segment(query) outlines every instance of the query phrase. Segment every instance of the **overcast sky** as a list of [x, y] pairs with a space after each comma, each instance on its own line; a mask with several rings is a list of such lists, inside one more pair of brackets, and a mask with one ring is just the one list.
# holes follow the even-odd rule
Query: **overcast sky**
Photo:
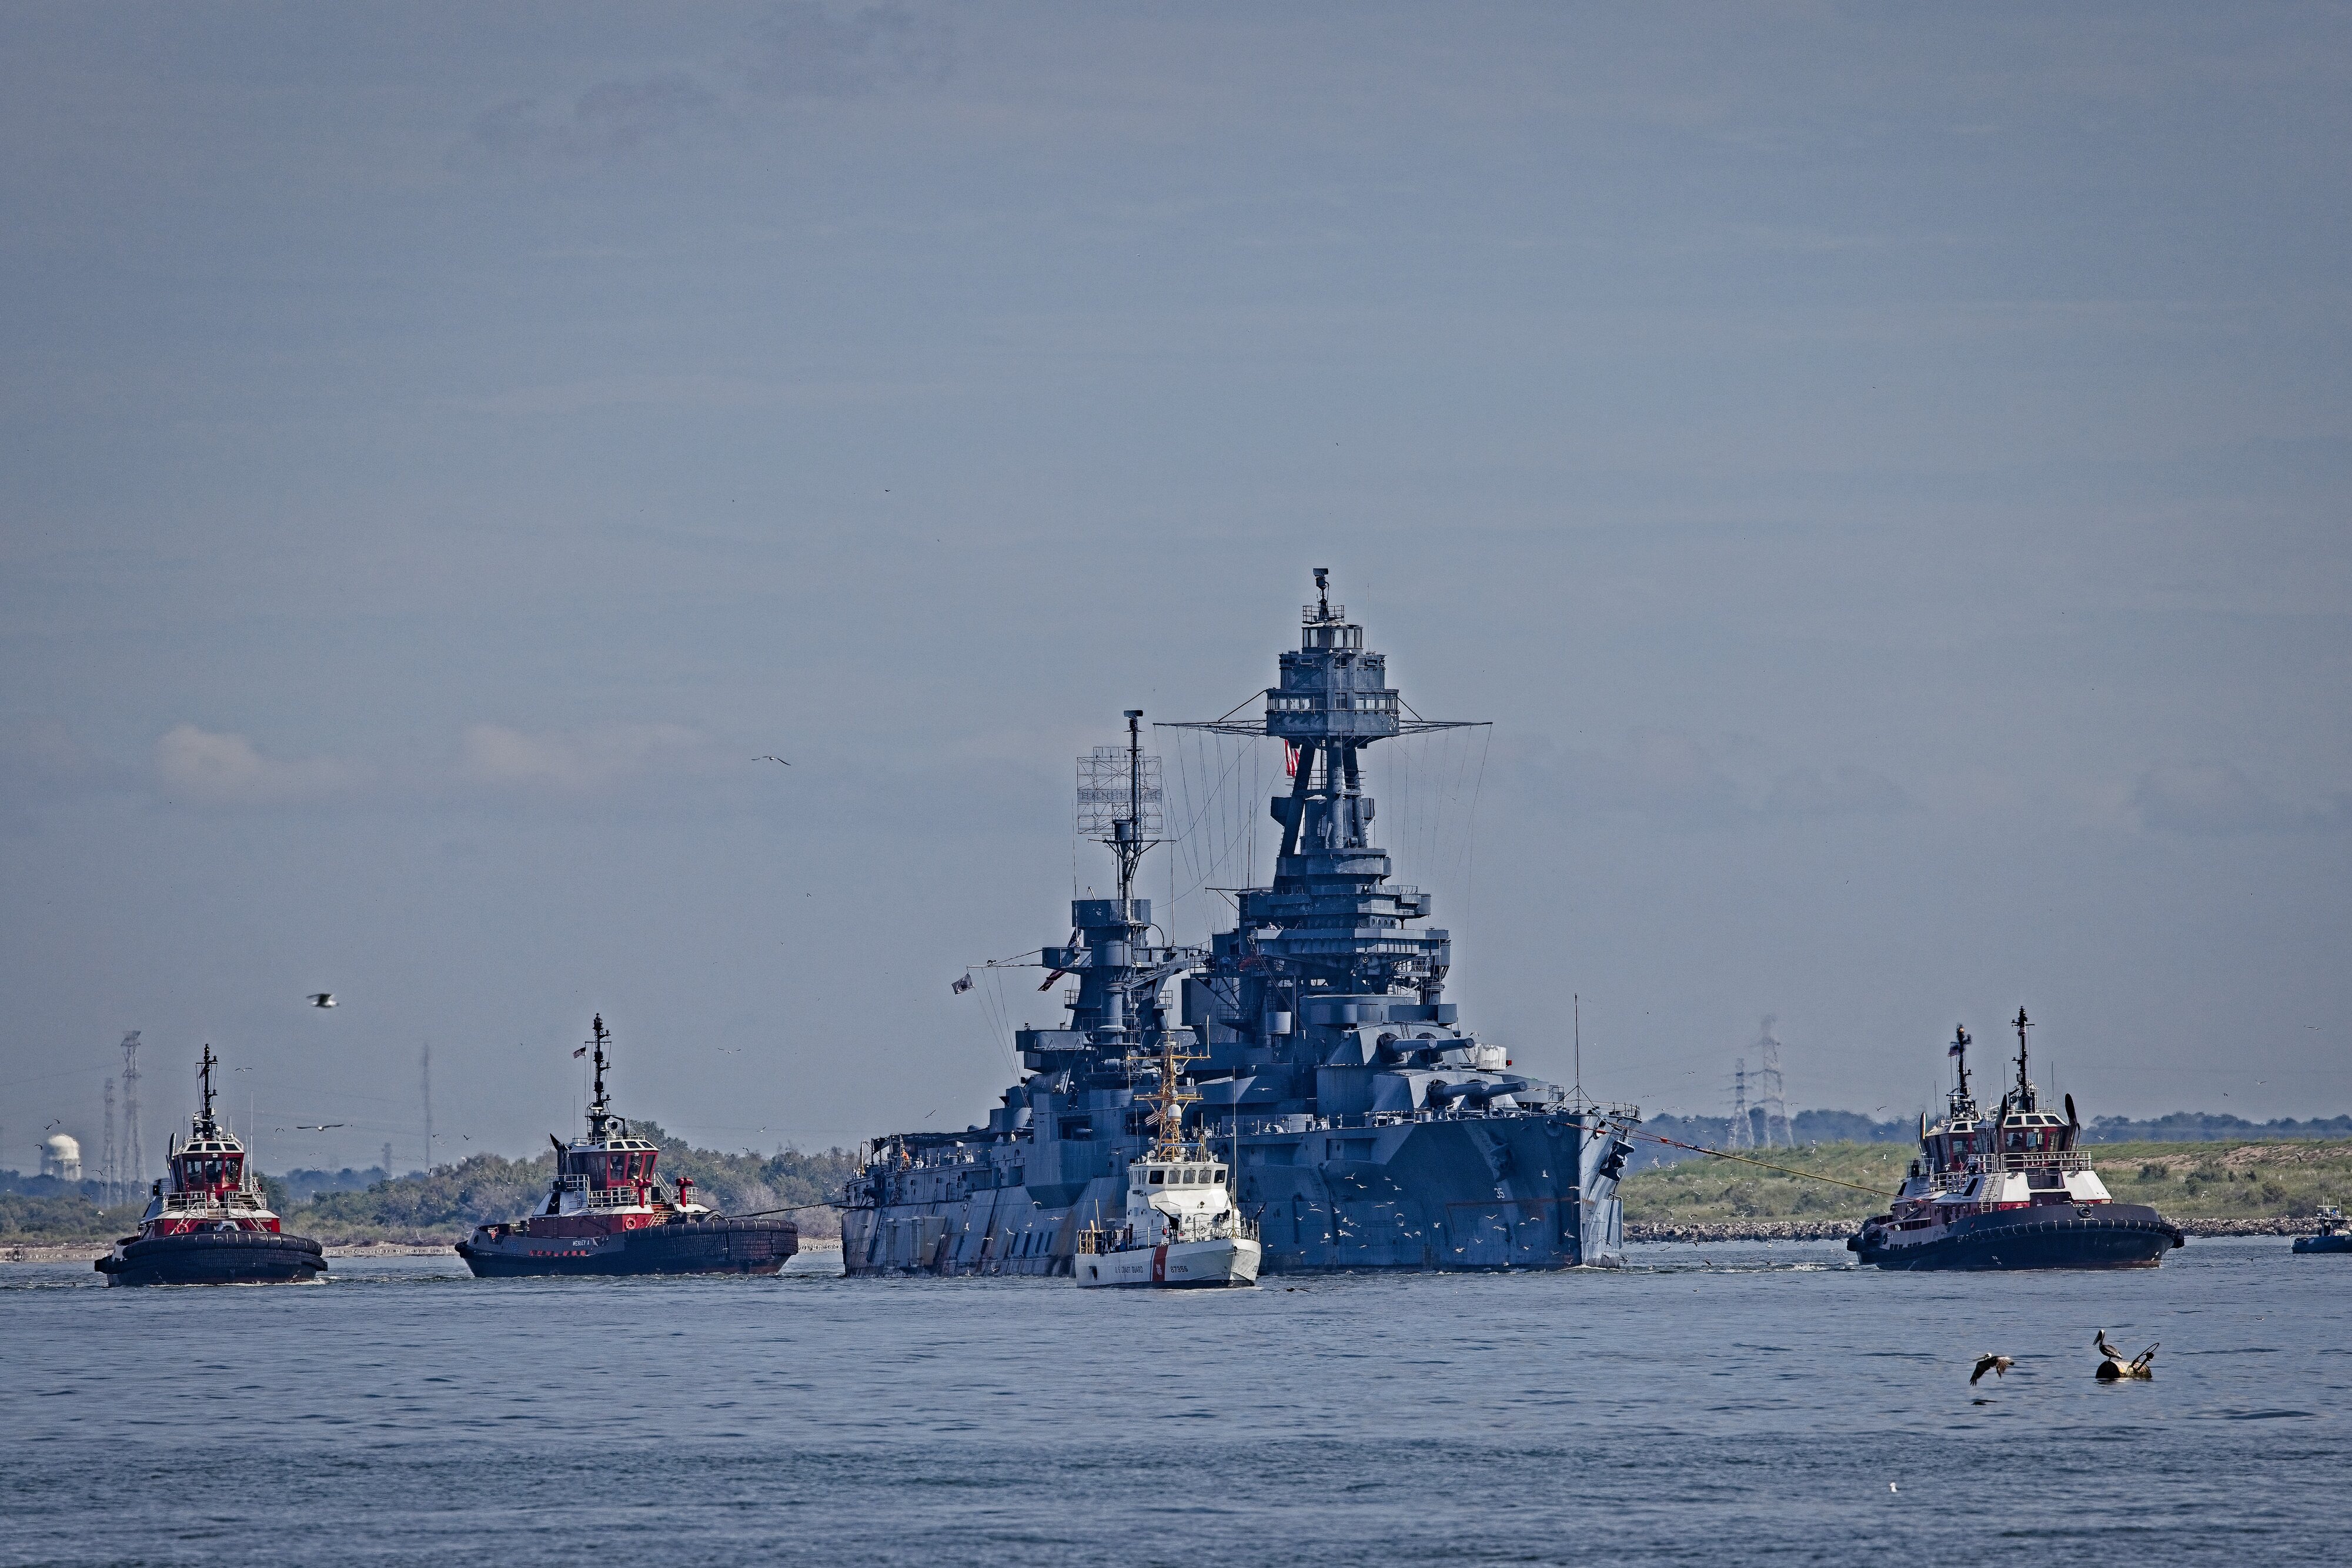
[[[620, 1105], [711, 1145], [814, 1146], [979, 1120], [1010, 1076], [992, 1023], [1058, 1017], [1029, 970], [955, 997], [966, 967], [1063, 937], [1071, 883], [1102, 883], [1108, 857], [1071, 845], [1071, 760], [1139, 705], [1155, 719], [1214, 717], [1269, 683], [1319, 564], [1422, 714], [1495, 721], [1475, 750], [1370, 759], [1402, 880], [1434, 887], [1464, 1017], [1547, 1076], [1570, 1073], [1569, 995], [1582, 995], [1587, 1089], [1653, 1109], [1721, 1113], [1734, 1060], [1776, 1014], [1792, 1103], [1908, 1114], [1935, 1092], [1956, 1020], [1990, 1046], [2019, 1005], [2083, 1113], [2352, 1112], [2351, 291], [2352, 15], [2342, 5], [1945, 6], [426, 5], [0, 7], [0, 1164], [25, 1167], [49, 1121], [98, 1145], [100, 1090], [125, 1029], [144, 1031], [148, 1145], [189, 1108], [197, 1047], [214, 1044], [269, 1166], [422, 1159], [417, 1052], [432, 1042], [438, 1159], [570, 1132], [590, 1013], [617, 1030]], [[1256, 757], [1144, 878], [1179, 939], [1201, 939], [1264, 802], [1243, 797]], [[1167, 747], [1171, 785], [1214, 758]]]

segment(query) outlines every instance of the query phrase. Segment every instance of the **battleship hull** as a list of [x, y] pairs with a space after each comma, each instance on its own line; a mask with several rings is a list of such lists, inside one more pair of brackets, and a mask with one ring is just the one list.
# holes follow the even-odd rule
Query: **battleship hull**
[[[1622, 1218], [1614, 1181], [1599, 1171], [1617, 1145], [1617, 1129], [1595, 1116], [1505, 1111], [1485, 1114], [1282, 1120], [1305, 1124], [1241, 1132], [1236, 1169], [1239, 1207], [1256, 1224], [1265, 1275], [1374, 1270], [1481, 1271], [1614, 1265], [1622, 1261]], [[1082, 1228], [1114, 1220], [1124, 1211], [1128, 1151], [1113, 1145], [1108, 1159], [1086, 1145], [974, 1145], [961, 1165], [929, 1164], [881, 1179], [875, 1201], [844, 1209], [845, 1272], [856, 1275], [1073, 1274]], [[1042, 1166], [1065, 1180], [1050, 1184], [1002, 1178]], [[1079, 1158], [1090, 1158], [1094, 1175], [1069, 1168]]]
[[787, 1221], [761, 1219], [716, 1219], [647, 1226], [602, 1236], [574, 1237], [533, 1236], [512, 1227], [487, 1227], [455, 1249], [475, 1276], [488, 1278], [713, 1274], [776, 1274], [797, 1251], [797, 1227]]
[[1861, 1262], [1890, 1270], [2116, 1270], [2157, 1267], [2166, 1253], [2184, 1244], [2183, 1232], [2151, 1208], [2135, 1205], [2042, 1205], [2040, 1210], [2006, 1210], [1967, 1216], [1918, 1241], [1904, 1241], [1900, 1233], [1872, 1225], [1847, 1242]]
[[95, 1262], [95, 1270], [106, 1275], [109, 1285], [191, 1285], [298, 1283], [317, 1280], [328, 1270], [320, 1244], [312, 1239], [263, 1231], [235, 1230], [151, 1237], [130, 1241]]

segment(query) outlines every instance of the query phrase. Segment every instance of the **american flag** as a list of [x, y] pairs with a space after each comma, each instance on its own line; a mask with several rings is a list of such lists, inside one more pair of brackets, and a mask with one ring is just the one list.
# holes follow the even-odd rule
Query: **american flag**
[[951, 993], [961, 994], [972, 988], [974, 982], [968, 971], [951, 984]]
[[572, 1054], [574, 1059], [583, 1058], [588, 1054], [589, 1047], [583, 1045], [574, 1051]]

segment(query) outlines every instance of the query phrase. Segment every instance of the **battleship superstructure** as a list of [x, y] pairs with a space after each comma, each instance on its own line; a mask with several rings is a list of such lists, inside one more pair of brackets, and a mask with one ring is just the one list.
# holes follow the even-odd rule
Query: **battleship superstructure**
[[1282, 740], [1292, 769], [1291, 789], [1270, 803], [1282, 835], [1270, 884], [1237, 893], [1238, 922], [1201, 948], [1156, 942], [1150, 900], [1133, 897], [1134, 877], [1160, 814], [1133, 709], [1126, 750], [1082, 761], [1081, 820], [1115, 855], [1118, 896], [1073, 900], [1070, 939], [1024, 960], [1076, 980], [1061, 1027], [1015, 1031], [1026, 1073], [981, 1127], [880, 1138], [844, 1193], [845, 1267], [849, 1273], [1070, 1273], [1081, 1230], [1123, 1214], [1130, 1165], [1153, 1146], [1147, 1082], [1136, 1067], [1181, 1035], [1192, 1101], [1182, 1134], [1230, 1157], [1242, 1207], [1262, 1240], [1265, 1271], [1548, 1268], [1616, 1261], [1622, 1241], [1616, 1186], [1638, 1110], [1594, 1103], [1519, 1072], [1504, 1049], [1465, 1028], [1443, 993], [1453, 954], [1448, 932], [1416, 925], [1433, 912], [1428, 892], [1391, 883], [1391, 858], [1374, 844], [1362, 754], [1376, 740], [1449, 727], [1413, 716], [1318, 570], [1298, 650], [1286, 652], [1258, 721], [1182, 727]]

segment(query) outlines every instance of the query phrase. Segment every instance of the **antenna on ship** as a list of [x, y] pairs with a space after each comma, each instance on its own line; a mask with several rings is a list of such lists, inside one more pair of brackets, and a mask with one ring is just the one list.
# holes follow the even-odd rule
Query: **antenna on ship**
[[1199, 1059], [1194, 1053], [1180, 1051], [1177, 1036], [1181, 1033], [1190, 1037], [1190, 1030], [1161, 1030], [1161, 1047], [1159, 1055], [1159, 1085], [1150, 1098], [1155, 1109], [1149, 1119], [1156, 1130], [1151, 1159], [1181, 1160], [1187, 1155], [1182, 1134], [1183, 1107], [1202, 1098], [1179, 1075], [1180, 1065]]
[[1967, 1048], [1973, 1041], [1963, 1025], [1956, 1025], [1955, 1038], [1948, 1053], [1957, 1060], [1958, 1087], [1952, 1098], [1956, 1111], [1961, 1105], [1971, 1103], [1966, 1054]]

